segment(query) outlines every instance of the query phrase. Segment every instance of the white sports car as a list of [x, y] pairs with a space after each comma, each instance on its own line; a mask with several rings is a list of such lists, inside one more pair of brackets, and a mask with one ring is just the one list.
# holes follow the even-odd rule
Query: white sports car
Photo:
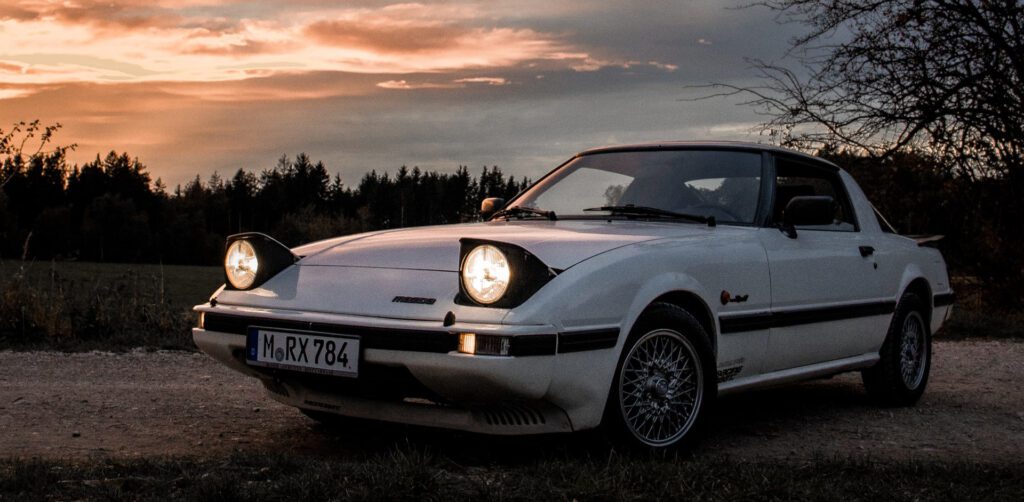
[[480, 223], [389, 230], [341, 237], [289, 249], [266, 235], [251, 233], [228, 237], [224, 264], [227, 283], [203, 306], [193, 339], [200, 349], [238, 372], [260, 379], [271, 397], [321, 420], [345, 416], [497, 434], [525, 434], [578, 431], [601, 426], [624, 445], [655, 449], [684, 446], [696, 438], [718, 394], [859, 370], [869, 393], [888, 405], [911, 405], [923, 394], [929, 376], [931, 336], [949, 315], [953, 297], [943, 259], [937, 250], [896, 234], [870, 203], [851, 176], [830, 162], [792, 151], [752, 144], [679, 142], [600, 148], [578, 154], [511, 200], [485, 199]]

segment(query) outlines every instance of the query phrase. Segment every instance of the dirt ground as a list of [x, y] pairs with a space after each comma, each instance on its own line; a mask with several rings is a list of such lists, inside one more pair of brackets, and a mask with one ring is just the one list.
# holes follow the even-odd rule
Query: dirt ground
[[[200, 353], [140, 352], [121, 354], [98, 353], [0, 352], [0, 457], [82, 459], [189, 455], [210, 458], [238, 451], [348, 456], [385, 451], [400, 444], [486, 458], [501, 457], [502, 452], [571, 451], [594, 438], [581, 434], [508, 440], [420, 428], [364, 425], [345, 430], [320, 426], [297, 411], [270, 401], [257, 381], [237, 375]], [[1024, 343], [1009, 341], [936, 342], [930, 385], [921, 402], [914, 408], [883, 409], [870, 404], [855, 374], [721, 398], [709, 434], [696, 454], [720, 454], [735, 458], [801, 459], [852, 455], [880, 459], [941, 459], [1004, 463], [1024, 460]]]

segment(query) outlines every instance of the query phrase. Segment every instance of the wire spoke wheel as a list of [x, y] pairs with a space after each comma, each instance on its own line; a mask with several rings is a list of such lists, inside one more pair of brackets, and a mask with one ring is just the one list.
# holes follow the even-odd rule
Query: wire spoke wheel
[[922, 396], [927, 386], [931, 365], [931, 337], [928, 312], [928, 303], [917, 293], [907, 292], [900, 299], [879, 352], [879, 361], [873, 366], [862, 371], [862, 378], [867, 392], [875, 401], [884, 406], [909, 406], [915, 404]]
[[650, 446], [664, 446], [672, 444], [681, 438], [694, 426], [704, 395], [704, 374], [700, 359], [693, 344], [678, 332], [666, 329], [659, 329], [643, 334], [632, 347], [623, 364], [619, 379], [618, 389], [620, 409], [623, 420], [630, 432], [640, 441]]
[[911, 312], [904, 320], [901, 329], [901, 335], [899, 349], [899, 370], [907, 389], [915, 389], [920, 385], [925, 373], [926, 360], [929, 355], [926, 341], [925, 326], [922, 318], [918, 312]]

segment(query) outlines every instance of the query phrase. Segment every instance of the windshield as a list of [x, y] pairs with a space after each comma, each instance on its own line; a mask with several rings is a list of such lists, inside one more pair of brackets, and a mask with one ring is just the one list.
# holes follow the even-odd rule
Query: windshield
[[761, 156], [755, 152], [682, 150], [678, 151], [643, 151], [590, 154], [576, 158], [532, 187], [513, 203], [510, 207], [524, 207], [553, 212], [560, 219], [576, 217], [608, 217], [613, 215], [637, 217], [635, 211], [622, 211], [628, 207], [650, 208], [687, 215], [711, 217], [719, 222], [749, 224], [754, 222], [760, 194]]

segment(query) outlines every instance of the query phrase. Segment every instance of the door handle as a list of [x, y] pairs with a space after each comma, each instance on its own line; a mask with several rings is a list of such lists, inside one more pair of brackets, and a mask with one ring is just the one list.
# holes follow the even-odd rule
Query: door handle
[[873, 255], [874, 251], [875, 251], [874, 247], [870, 246], [859, 246], [859, 251], [861, 256], [866, 258], [867, 257]]

